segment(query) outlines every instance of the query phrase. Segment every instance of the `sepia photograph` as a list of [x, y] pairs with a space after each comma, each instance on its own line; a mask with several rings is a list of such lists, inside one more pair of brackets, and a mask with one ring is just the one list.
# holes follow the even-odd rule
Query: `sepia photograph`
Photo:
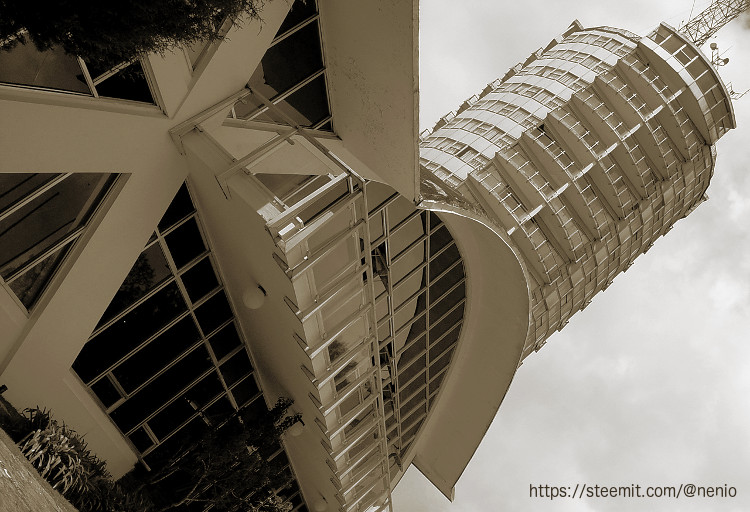
[[58, 3], [0, 0], [0, 512], [417, 512], [742, 511], [750, 509], [750, 408], [750, 350], [747, 321], [750, 316], [750, 177], [750, 3], [746, 0], [587, 0], [552, 2], [301, 0], [145, 0]]

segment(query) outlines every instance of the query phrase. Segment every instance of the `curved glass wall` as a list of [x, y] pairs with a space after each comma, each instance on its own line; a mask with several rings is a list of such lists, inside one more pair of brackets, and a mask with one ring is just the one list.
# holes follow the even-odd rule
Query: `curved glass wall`
[[450, 232], [436, 213], [420, 210], [385, 184], [366, 181], [346, 172], [334, 177], [289, 175], [277, 176], [272, 180], [261, 174], [243, 178], [246, 184], [266, 188], [267, 195], [293, 196], [275, 216], [266, 216], [266, 225], [280, 251], [281, 266], [292, 283], [294, 294], [285, 298], [302, 325], [297, 342], [310, 360], [301, 367], [314, 389], [298, 398], [309, 406], [307, 419], [316, 424], [327, 458], [338, 500], [347, 511], [368, 510], [372, 504], [389, 505], [390, 482], [404, 467], [403, 461], [439, 392], [460, 335], [466, 299], [466, 283], [462, 258]]
[[371, 182], [368, 186], [368, 202], [370, 206], [370, 244], [373, 249], [373, 272], [379, 278], [375, 280], [376, 293], [377, 337], [379, 342], [389, 451], [397, 463], [406, 454], [438, 393], [460, 335], [466, 298], [466, 281], [461, 256], [450, 232], [435, 213], [416, 209], [412, 203], [394, 192], [390, 187]]

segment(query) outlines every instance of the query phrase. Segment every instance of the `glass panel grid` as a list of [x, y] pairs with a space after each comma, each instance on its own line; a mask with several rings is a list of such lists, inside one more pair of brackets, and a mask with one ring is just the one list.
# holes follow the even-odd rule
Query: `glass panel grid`
[[[378, 339], [381, 349], [381, 364], [388, 365], [391, 379], [384, 387], [386, 406], [393, 418], [389, 423], [388, 441], [391, 452], [401, 458], [429, 411], [429, 396], [436, 394], [459, 336], [465, 304], [465, 280], [463, 264], [450, 234], [437, 215], [431, 212], [405, 211], [407, 201], [400, 198], [370, 212], [371, 221], [383, 226], [383, 230], [378, 229], [378, 245], [384, 249], [388, 287], [380, 297], [388, 293], [387, 313], [379, 319]], [[397, 260], [399, 268], [394, 275], [392, 266]], [[432, 307], [440, 302], [440, 314]]]
[[327, 81], [316, 0], [296, 0], [258, 67], [250, 78], [249, 86], [256, 93], [237, 102], [229, 114], [230, 118], [282, 124], [298, 125], [324, 131], [333, 131], [332, 121], [329, 104]]
[[81, 58], [66, 54], [60, 47], [54, 47], [45, 51], [39, 51], [31, 41], [18, 45], [9, 50], [0, 52], [0, 83], [37, 89], [63, 92], [80, 96], [107, 97], [154, 104], [155, 102], [141, 61], [120, 64], [110, 69], [92, 70]]
[[[237, 409], [256, 400], [260, 395], [251, 364], [208, 246], [203, 236], [200, 220], [184, 185], [163, 217], [152, 241], [147, 245], [138, 261], [158, 262], [159, 269], [136, 263], [118, 293], [120, 300], [110, 319], [98, 326], [72, 367], [102, 403], [111, 419], [130, 440], [141, 457], [147, 456], [182, 430], [192, 430], [193, 426], [217, 426]], [[123, 289], [128, 287], [138, 289], [128, 299]], [[161, 254], [155, 261], [153, 254]]]

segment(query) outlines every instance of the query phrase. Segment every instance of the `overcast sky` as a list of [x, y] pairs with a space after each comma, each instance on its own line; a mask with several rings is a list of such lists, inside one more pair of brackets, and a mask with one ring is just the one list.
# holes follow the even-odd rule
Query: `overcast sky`
[[[750, 94], [735, 104], [738, 128], [718, 141], [718, 162], [708, 194], [711, 199], [678, 224], [609, 288], [602, 292], [538, 353], [530, 356], [519, 370], [491, 428], [456, 487], [456, 500], [450, 504], [415, 468], [411, 468], [394, 492], [395, 509], [400, 512], [537, 511], [750, 511], [750, 321], [750, 181], [747, 170], [750, 159]], [[420, 11], [421, 129], [427, 127], [564, 30], [574, 18], [585, 26], [612, 25], [644, 35], [662, 20], [676, 27], [690, 15], [692, 0], [494, 2], [489, 0], [451, 1], [422, 0]], [[738, 490], [735, 498], [652, 499], [618, 498], [544, 500], [529, 498], [529, 485], [574, 486], [578, 483], [605, 485], [730, 485]], [[739, 92], [750, 88], [750, 24], [741, 19], [723, 28], [714, 39], [731, 62], [720, 73]], [[694, 15], [710, 2], [697, 0]]]

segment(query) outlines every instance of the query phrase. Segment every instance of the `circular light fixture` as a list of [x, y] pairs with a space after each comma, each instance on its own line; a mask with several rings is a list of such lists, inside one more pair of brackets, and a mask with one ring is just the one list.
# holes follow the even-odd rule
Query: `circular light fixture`
[[300, 436], [303, 433], [305, 426], [301, 419], [290, 426], [287, 431], [291, 436], [296, 437]]
[[244, 292], [242, 297], [243, 303], [248, 309], [258, 309], [263, 306], [267, 294], [265, 290], [262, 286], [258, 285], [256, 286], [247, 288]]

